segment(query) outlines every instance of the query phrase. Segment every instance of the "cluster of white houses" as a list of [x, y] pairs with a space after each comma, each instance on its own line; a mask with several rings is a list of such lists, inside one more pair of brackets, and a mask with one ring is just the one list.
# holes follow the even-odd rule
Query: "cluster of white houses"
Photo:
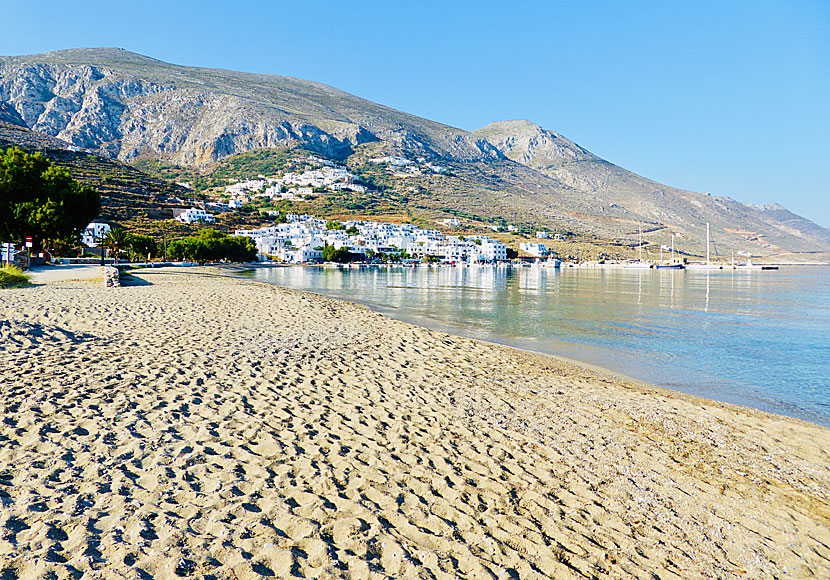
[[385, 156], [370, 159], [371, 163], [387, 165], [392, 172], [399, 172], [417, 174], [421, 174], [425, 171], [436, 173], [446, 173], [445, 167], [428, 162], [425, 158], [421, 157], [414, 161], [398, 156]]
[[478, 262], [492, 263], [507, 259], [505, 244], [485, 236], [447, 236], [437, 230], [423, 229], [410, 224], [398, 224], [369, 221], [347, 221], [341, 225], [346, 229], [327, 229], [327, 221], [307, 215], [288, 214], [287, 223], [251, 230], [236, 230], [234, 235], [250, 237], [256, 244], [260, 259], [276, 258], [289, 263], [302, 263], [322, 260], [322, 249], [327, 245], [336, 249], [345, 248], [352, 254], [365, 255], [372, 253], [398, 254], [405, 252], [414, 258], [433, 258], [444, 262], [467, 263]]
[[304, 195], [310, 195], [317, 189], [323, 188], [333, 191], [340, 191], [344, 190], [362, 193], [366, 192], [366, 187], [357, 183], [357, 178], [345, 168], [324, 160], [309, 156], [308, 161], [322, 164], [322, 168], [309, 170], [299, 173], [286, 173], [281, 177], [270, 177], [260, 176], [256, 179], [251, 179], [231, 184], [225, 188], [225, 193], [229, 195], [230, 199], [227, 205], [228, 209], [235, 209], [250, 201], [252, 197], [266, 197], [270, 199], [281, 199], [302, 200]]

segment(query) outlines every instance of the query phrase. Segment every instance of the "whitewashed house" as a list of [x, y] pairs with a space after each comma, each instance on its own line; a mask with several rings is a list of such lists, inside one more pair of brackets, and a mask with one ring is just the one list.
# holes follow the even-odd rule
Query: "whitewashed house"
[[519, 249], [533, 256], [539, 257], [543, 257], [547, 255], [547, 249], [545, 245], [541, 243], [524, 242], [520, 244]]
[[188, 209], [180, 209], [174, 210], [174, 219], [182, 223], [190, 224], [195, 223], [212, 223], [216, 220], [213, 215], [206, 212], [205, 210], [197, 208], [190, 208]]
[[506, 252], [506, 244], [487, 238], [481, 238], [481, 243], [478, 248], [479, 256], [480, 254], [479, 261], [495, 262], [507, 259]]
[[104, 237], [112, 230], [109, 224], [97, 222], [92, 222], [86, 227], [81, 236], [81, 240], [84, 245], [88, 247], [96, 247], [103, 237]]

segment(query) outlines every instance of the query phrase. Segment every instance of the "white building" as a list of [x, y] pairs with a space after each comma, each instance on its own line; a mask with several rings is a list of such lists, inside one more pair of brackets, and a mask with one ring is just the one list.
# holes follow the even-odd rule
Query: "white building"
[[487, 238], [481, 238], [481, 243], [478, 249], [480, 255], [479, 260], [491, 262], [499, 261], [507, 259], [506, 252], [506, 244]]
[[549, 239], [549, 233], [546, 231], [537, 231], [535, 235], [537, 239]]
[[440, 220], [439, 219], [439, 223], [441, 223], [448, 227], [458, 227], [462, 224], [458, 218], [449, 218]]
[[547, 255], [547, 249], [545, 245], [540, 243], [522, 242], [520, 245], [519, 249], [531, 255], [538, 257], [543, 257]]
[[384, 157], [373, 158], [369, 160], [373, 163], [379, 163], [377, 164], [387, 163], [393, 166], [403, 166], [412, 165], [413, 162], [405, 158], [397, 156], [388, 156]]
[[174, 219], [182, 223], [190, 224], [195, 223], [212, 223], [216, 220], [213, 215], [206, 212], [205, 210], [196, 208], [188, 208], [190, 209], [174, 210]]
[[104, 237], [112, 230], [109, 224], [96, 222], [91, 222], [85, 229], [81, 236], [81, 240], [84, 245], [88, 247], [97, 247], [98, 243]]

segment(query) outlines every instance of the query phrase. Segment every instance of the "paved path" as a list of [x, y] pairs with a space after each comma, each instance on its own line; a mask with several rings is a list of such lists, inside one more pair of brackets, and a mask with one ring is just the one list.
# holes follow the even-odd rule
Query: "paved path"
[[102, 269], [100, 265], [73, 264], [69, 265], [64, 265], [42, 266], [32, 268], [27, 272], [31, 274], [31, 282], [38, 284], [71, 280], [87, 280], [99, 278], [103, 279]]

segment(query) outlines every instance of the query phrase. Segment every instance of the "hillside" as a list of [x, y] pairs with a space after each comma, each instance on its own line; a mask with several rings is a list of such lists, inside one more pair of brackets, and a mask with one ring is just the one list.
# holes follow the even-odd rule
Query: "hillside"
[[637, 175], [598, 157], [565, 138], [525, 120], [495, 122], [474, 132], [486, 138], [507, 157], [603, 202], [605, 206], [627, 208], [632, 216], [642, 221], [645, 231], [661, 226], [688, 236], [701, 236], [703, 223], [711, 223], [712, 231], [725, 236], [726, 246], [735, 236], [775, 252], [785, 248], [797, 246], [802, 250], [827, 248], [830, 244], [830, 231], [775, 204], [768, 206], [743, 204], [727, 197], [709, 195], [673, 188]]
[[119, 49], [77, 49], [21, 57], [0, 57], [0, 101], [10, 102], [28, 127], [126, 161], [151, 152], [183, 165], [211, 163], [223, 157], [253, 149], [302, 143], [309, 149], [334, 158], [345, 158], [355, 145], [380, 140], [412, 152], [432, 156], [451, 156], [462, 161], [500, 156], [489, 143], [466, 132], [385, 107], [322, 84], [286, 77], [177, 66]]
[[[205, 196], [187, 190], [164, 179], [156, 178], [127, 164], [78, 149], [59, 139], [0, 120], [0, 149], [15, 146], [29, 152], [40, 152], [57, 165], [66, 168], [76, 180], [94, 188], [100, 193], [102, 209], [100, 219], [130, 227], [130, 231], [160, 235], [162, 229], [170, 234], [186, 235], [198, 228], [172, 222], [172, 209], [193, 206], [203, 207]], [[257, 223], [242, 215], [224, 215], [222, 221], [228, 228]]]
[[38, 55], [0, 58], [0, 119], [13, 126], [26, 127], [114, 160], [146, 167], [166, 167], [220, 184], [221, 161], [256, 151], [301, 148], [347, 164], [350, 170], [370, 170], [368, 160], [374, 156], [394, 154], [413, 159], [422, 157], [450, 168], [446, 174], [401, 175], [390, 169], [382, 175], [381, 200], [364, 199], [312, 204], [314, 211], [332, 211], [349, 205], [373, 208], [370, 215], [405, 212], [416, 217], [457, 215], [485, 223], [515, 223], [528, 228], [566, 230], [631, 245], [642, 226], [651, 244], [667, 244], [675, 231], [679, 247], [701, 254], [706, 222], [710, 222], [719, 250], [740, 249], [767, 256], [787, 252], [808, 256], [813, 252], [830, 251], [830, 231], [785, 210], [744, 205], [729, 198], [686, 191], [659, 184], [607, 162], [565, 138], [525, 121], [498, 122], [471, 133], [376, 104], [326, 85], [294, 78], [174, 65], [119, 49], [76, 49]]

